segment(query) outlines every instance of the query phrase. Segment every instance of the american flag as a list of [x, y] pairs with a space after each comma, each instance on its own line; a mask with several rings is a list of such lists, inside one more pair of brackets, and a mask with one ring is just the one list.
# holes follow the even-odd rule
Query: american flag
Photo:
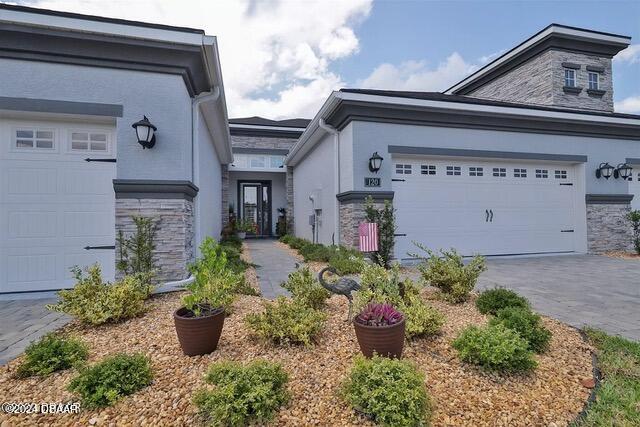
[[361, 252], [374, 252], [378, 251], [378, 223], [361, 223], [359, 226], [359, 246]]

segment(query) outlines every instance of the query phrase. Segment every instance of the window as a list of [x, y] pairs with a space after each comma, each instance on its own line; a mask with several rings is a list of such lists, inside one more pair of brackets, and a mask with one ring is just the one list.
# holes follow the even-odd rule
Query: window
[[567, 171], [565, 170], [555, 170], [554, 175], [556, 179], [567, 179]]
[[421, 174], [426, 175], [436, 175], [436, 166], [434, 165], [421, 165]]
[[469, 176], [479, 176], [477, 177], [483, 176], [483, 167], [469, 167]]
[[576, 71], [573, 69], [565, 69], [565, 86], [570, 87], [576, 87]]
[[536, 178], [548, 178], [548, 170], [544, 169], [536, 169]]
[[594, 90], [598, 90], [599, 88], [599, 73], [595, 72], [589, 72], [588, 75], [588, 88]]
[[493, 168], [493, 176], [496, 177], [506, 177], [506, 168]]
[[514, 170], [514, 177], [517, 178], [526, 178], [527, 176], [527, 171], [526, 169], [516, 168]]
[[396, 164], [396, 173], [399, 174], [405, 174], [405, 175], [413, 173], [412, 172], [412, 168], [410, 164]]
[[461, 167], [459, 166], [446, 166], [446, 175], [455, 176], [460, 176], [461, 174]]
[[94, 132], [71, 132], [71, 151], [83, 151], [108, 152], [108, 139], [106, 133]]
[[284, 156], [280, 155], [250, 154], [236, 153], [235, 152], [232, 167], [236, 169], [268, 169], [280, 171], [284, 170], [283, 166]]
[[37, 149], [52, 150], [55, 148], [54, 141], [54, 132], [51, 130], [29, 129], [17, 129], [15, 132], [15, 148], [20, 149]]

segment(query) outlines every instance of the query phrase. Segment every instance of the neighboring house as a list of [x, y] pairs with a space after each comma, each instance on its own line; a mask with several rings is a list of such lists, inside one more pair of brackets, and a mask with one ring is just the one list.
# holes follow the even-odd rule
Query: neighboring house
[[[395, 257], [406, 260], [415, 249], [412, 241], [420, 242], [433, 249], [454, 247], [466, 255], [477, 253], [494, 255], [589, 252], [630, 249], [630, 227], [624, 218], [633, 199], [640, 199], [640, 116], [613, 113], [612, 57], [631, 43], [628, 37], [552, 24], [443, 93], [346, 89], [332, 93], [284, 161], [293, 171], [295, 234], [327, 244], [333, 242], [358, 246], [357, 226], [364, 219], [364, 198], [371, 195], [379, 206], [384, 200], [393, 200], [397, 221]], [[375, 152], [384, 158], [380, 171], [370, 171], [367, 164]], [[625, 164], [633, 168], [630, 180], [623, 178], [629, 171]], [[617, 172], [600, 166], [610, 163]]]
[[[206, 236], [219, 236], [222, 224], [221, 207], [222, 165], [232, 161], [225, 100], [216, 39], [199, 30], [66, 13], [2, 4], [0, 14], [0, 293], [58, 289], [74, 285], [68, 268], [100, 262], [106, 280], [115, 279], [115, 232], [133, 230], [131, 215], [154, 216], [157, 220], [156, 258], [160, 281], [183, 279], [187, 276], [186, 264], [193, 260], [198, 243]], [[157, 127], [155, 147], [144, 150], [131, 126], [145, 116]]]
[[[302, 133], [310, 121], [305, 119], [271, 120], [258, 117], [229, 119], [234, 162], [223, 169], [223, 191], [222, 214], [226, 224], [230, 215], [252, 222], [256, 225], [256, 233], [249, 233], [250, 236], [266, 237], [276, 235], [278, 220], [288, 228], [293, 228], [293, 193], [291, 169], [284, 166], [284, 158]], [[286, 222], [279, 217], [285, 216]]]

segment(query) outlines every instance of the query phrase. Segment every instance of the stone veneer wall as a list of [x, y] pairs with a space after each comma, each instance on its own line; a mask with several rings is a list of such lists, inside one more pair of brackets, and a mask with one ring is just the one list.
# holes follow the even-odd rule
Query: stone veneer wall
[[[604, 111], [613, 111], [612, 59], [579, 53], [550, 49], [513, 69], [466, 95], [479, 98], [518, 103]], [[583, 89], [578, 93], [565, 93], [563, 89], [564, 85], [564, 72], [563, 61], [580, 65], [580, 69], [576, 70], [577, 86]], [[587, 66], [595, 66], [605, 68], [600, 74], [600, 89], [605, 90], [604, 94], [598, 95], [588, 92], [588, 75]]]
[[293, 178], [293, 168], [287, 166], [286, 173], [286, 177], [285, 181], [286, 191], [287, 213], [286, 211], [287, 219], [287, 232], [290, 234], [295, 234], [294, 211], [294, 194], [293, 187], [294, 183]]
[[[359, 236], [358, 227], [360, 223], [364, 221], [366, 217], [365, 212], [365, 204], [364, 200], [345, 200], [340, 203], [339, 209], [340, 243], [345, 246], [354, 248], [358, 248], [359, 244]], [[374, 200], [374, 206], [377, 208], [381, 208], [385, 205], [383, 200]]]
[[[117, 198], [115, 212], [116, 218], [116, 234], [121, 229], [126, 236], [135, 231], [135, 225], [131, 219], [132, 215], [151, 217], [156, 220], [156, 229], [154, 259], [158, 273], [155, 280], [159, 283], [184, 279], [188, 276], [187, 265], [194, 260], [194, 201], [183, 199], [133, 199]], [[116, 274], [121, 277], [120, 273]]]
[[475, 97], [510, 102], [515, 102], [542, 105], [551, 105], [553, 102], [552, 59], [553, 53], [549, 50], [529, 60], [515, 68], [466, 95], [471, 97]]
[[625, 217], [631, 209], [629, 204], [586, 204], [587, 218], [587, 240], [589, 253], [601, 253], [609, 251], [629, 251], [633, 249], [632, 240], [633, 239], [631, 225]]

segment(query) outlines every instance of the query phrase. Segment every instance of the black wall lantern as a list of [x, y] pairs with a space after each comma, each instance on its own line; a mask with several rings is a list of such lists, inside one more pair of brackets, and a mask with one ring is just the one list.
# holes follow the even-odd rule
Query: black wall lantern
[[614, 178], [616, 179], [620, 177], [624, 180], [626, 180], [631, 176], [632, 168], [632, 167], [625, 163], [620, 163], [616, 168], [614, 172]]
[[142, 145], [143, 149], [148, 148], [152, 148], [155, 144], [155, 132], [157, 129], [148, 119], [145, 114], [142, 119], [131, 126], [135, 129], [139, 143]]
[[375, 151], [369, 160], [369, 170], [372, 172], [376, 173], [380, 170], [383, 159], [377, 152], [376, 153]]
[[599, 178], [604, 177], [605, 179], [609, 179], [612, 175], [614, 171], [615, 168], [607, 163], [601, 163], [597, 169], [596, 170], [596, 177]]

